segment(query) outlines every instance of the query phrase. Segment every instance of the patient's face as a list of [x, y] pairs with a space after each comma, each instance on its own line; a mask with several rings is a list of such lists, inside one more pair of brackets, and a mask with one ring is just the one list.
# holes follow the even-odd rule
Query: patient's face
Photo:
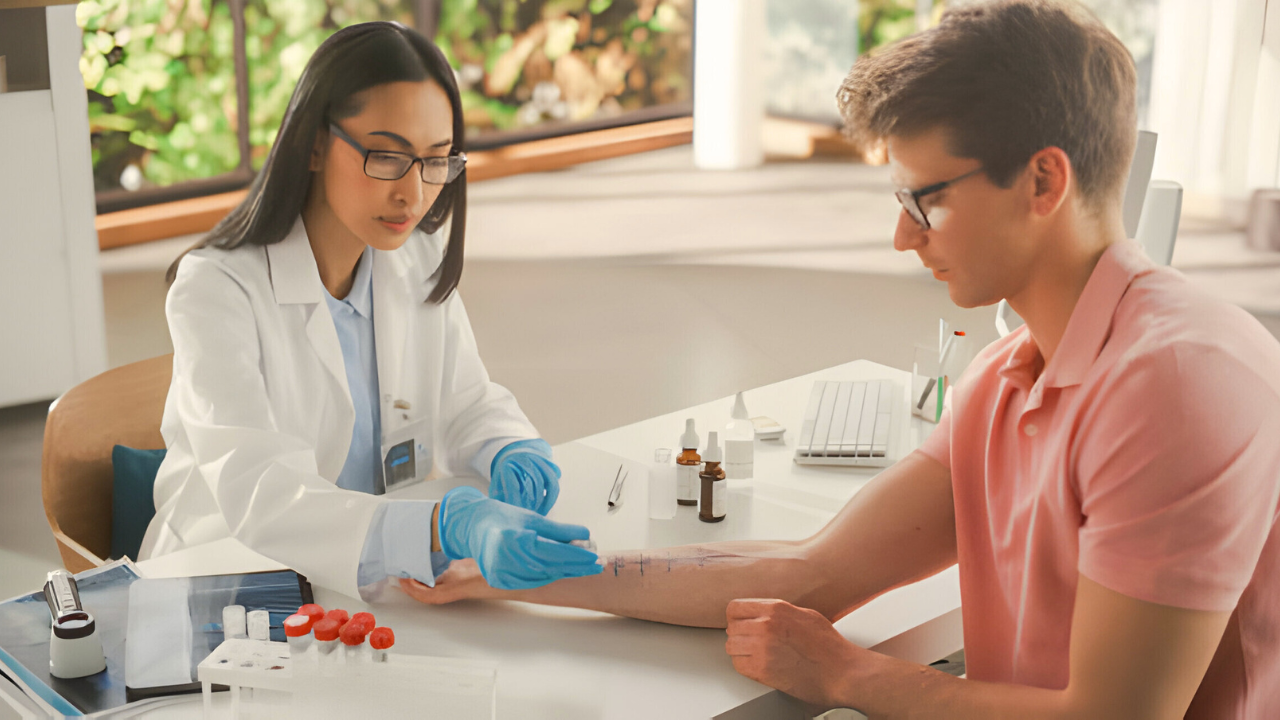
[[[904, 210], [900, 211], [894, 237], [896, 250], [916, 252], [925, 266], [933, 271], [934, 277], [947, 283], [952, 301], [963, 308], [990, 305], [1017, 292], [1025, 282], [1033, 243], [1027, 232], [1031, 209], [1021, 192], [1024, 179], [1020, 178], [1008, 189], [999, 188], [985, 173], [979, 173], [919, 200], [932, 228], [925, 230]], [[982, 166], [976, 159], [956, 157], [949, 152], [946, 131], [941, 128], [911, 137], [890, 137], [888, 146], [893, 186], [915, 190], [956, 178]]]

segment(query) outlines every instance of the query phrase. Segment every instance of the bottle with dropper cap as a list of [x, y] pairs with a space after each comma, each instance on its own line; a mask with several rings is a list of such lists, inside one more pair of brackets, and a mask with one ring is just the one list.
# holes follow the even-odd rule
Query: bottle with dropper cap
[[723, 458], [716, 431], [708, 432], [708, 444], [703, 456], [705, 467], [700, 476], [701, 490], [699, 518], [703, 522], [713, 523], [723, 521], [727, 512], [727, 485], [725, 471], [719, 466]]
[[749, 479], [753, 477], [754, 465], [754, 426], [749, 418], [742, 393], [738, 392], [731, 413], [731, 421], [725, 426], [724, 441], [724, 469], [727, 479]]
[[697, 450], [699, 439], [695, 429], [695, 420], [689, 417], [686, 421], [686, 428], [681, 437], [682, 452], [677, 458], [677, 504], [685, 506], [696, 506], [698, 502], [698, 480], [702, 464], [702, 460]]

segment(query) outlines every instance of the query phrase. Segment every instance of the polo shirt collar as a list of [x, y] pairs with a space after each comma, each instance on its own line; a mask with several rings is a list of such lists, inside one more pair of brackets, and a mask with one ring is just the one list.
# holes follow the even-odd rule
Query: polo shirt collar
[[[1045, 387], [1064, 388], [1080, 384], [1105, 345], [1111, 333], [1112, 322], [1121, 300], [1134, 279], [1155, 269], [1139, 243], [1133, 240], [1124, 240], [1113, 244], [1106, 250], [1095, 267], [1072, 313], [1056, 354], [1045, 369], [1040, 379]], [[1034, 374], [1035, 363], [1040, 362], [1040, 352], [1028, 330], [1023, 328], [1024, 338], [998, 374], [1013, 381], [1025, 380], [1028, 386]]]

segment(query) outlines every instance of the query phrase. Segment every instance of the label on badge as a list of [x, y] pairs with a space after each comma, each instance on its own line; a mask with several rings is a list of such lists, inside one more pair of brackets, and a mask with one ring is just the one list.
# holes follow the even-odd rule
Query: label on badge
[[428, 424], [424, 421], [415, 421], [385, 435], [382, 448], [384, 488], [387, 493], [426, 479], [431, 472], [433, 466], [431, 454], [425, 443], [428, 436]]

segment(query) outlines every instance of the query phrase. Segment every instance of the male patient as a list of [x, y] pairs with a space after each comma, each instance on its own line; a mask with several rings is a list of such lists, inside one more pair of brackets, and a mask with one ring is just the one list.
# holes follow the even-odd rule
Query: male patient
[[[895, 232], [895, 248], [915, 251], [961, 307], [989, 306], [1005, 298], [1027, 325], [984, 349], [955, 387], [941, 421], [922, 448], [875, 477], [819, 534], [802, 542], [737, 542], [624, 553], [607, 559], [610, 572], [526, 591], [494, 592], [470, 564], [458, 564], [431, 589], [405, 580], [404, 590], [429, 604], [485, 596], [588, 608], [661, 622], [728, 629], [727, 651], [739, 672], [816, 705], [856, 708], [873, 717], [1020, 718], [1280, 718], [1280, 345], [1246, 312], [1200, 294], [1178, 272], [1153, 265], [1122, 230], [1122, 196], [1136, 135], [1134, 64], [1119, 40], [1077, 5], [1037, 0], [1017, 0], [953, 8], [937, 27], [858, 61], [838, 94], [850, 135], [861, 142], [885, 141], [902, 209]], [[968, 679], [863, 650], [842, 638], [830, 623], [885, 591], [929, 576], [959, 562]]]

